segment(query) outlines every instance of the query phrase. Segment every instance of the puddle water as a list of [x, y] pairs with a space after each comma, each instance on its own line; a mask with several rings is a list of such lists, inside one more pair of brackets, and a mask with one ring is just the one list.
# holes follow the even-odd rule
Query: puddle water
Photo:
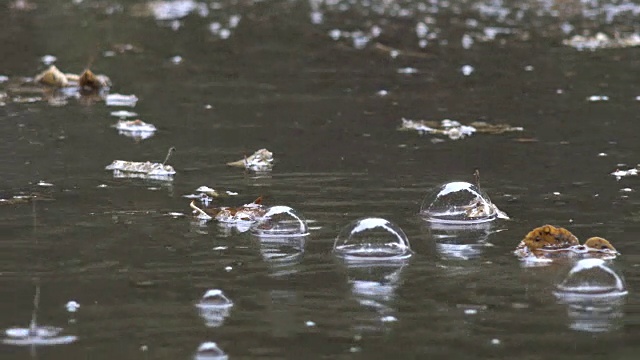
[[[640, 323], [640, 271], [638, 158], [638, 4], [625, 0], [442, 1], [326, 0], [287, 2], [258, 1], [11, 0], [1, 5], [3, 61], [0, 71], [0, 165], [4, 171], [0, 191], [0, 320], [5, 330], [2, 359], [25, 359], [25, 348], [9, 345], [20, 341], [48, 359], [174, 359], [353, 358], [551, 358], [632, 357], [640, 351], [635, 324]], [[530, 230], [546, 224], [569, 228], [581, 241], [597, 235], [611, 240], [619, 255], [592, 260], [579, 256], [526, 267], [512, 252]], [[78, 85], [54, 90], [29, 80], [51, 67], [80, 74], [87, 69], [110, 77], [109, 89], [86, 94]], [[29, 318], [34, 277], [43, 288], [37, 327], [29, 327]], [[164, 153], [174, 146], [176, 153], [163, 163]]]

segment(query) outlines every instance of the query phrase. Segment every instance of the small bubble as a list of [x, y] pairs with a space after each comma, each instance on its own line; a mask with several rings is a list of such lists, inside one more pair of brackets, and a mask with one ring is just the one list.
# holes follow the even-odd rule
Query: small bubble
[[524, 70], [528, 72], [530, 72], [534, 70], [534, 67], [530, 65], [528, 65], [524, 67]]
[[470, 65], [465, 65], [461, 67], [461, 71], [464, 76], [468, 76], [472, 74], [474, 71], [474, 67]]
[[44, 65], [50, 65], [57, 61], [57, 59], [55, 56], [51, 55], [43, 55], [45, 56], [41, 57], [41, 60]]
[[230, 266], [226, 266], [225, 269], [225, 271], [229, 272], [233, 270], [234, 269]]
[[473, 38], [469, 35], [468, 34], [464, 34], [461, 41], [462, 47], [465, 49], [470, 49], [474, 42]]
[[71, 313], [73, 313], [77, 311], [80, 307], [80, 305], [78, 302], [74, 301], [69, 301], [65, 306], [66, 310]]
[[193, 360], [228, 360], [228, 355], [222, 350], [221, 350], [215, 342], [204, 342], [199, 346]]
[[380, 319], [383, 322], [396, 322], [397, 320], [397, 318], [393, 316], [385, 316]]
[[208, 327], [217, 327], [222, 325], [225, 318], [229, 316], [231, 307], [233, 306], [233, 302], [229, 298], [225, 296], [221, 290], [217, 289], [207, 291], [196, 305], [199, 311], [200, 315], [205, 321], [205, 325]]
[[479, 312], [478, 311], [477, 309], [465, 309], [464, 312], [464, 314], [469, 315], [475, 315]]
[[307, 327], [315, 327], [316, 325], [316, 323], [312, 321], [306, 321], [305, 324]]
[[173, 56], [170, 60], [174, 65], [178, 65], [182, 63], [183, 62], [183, 58], [181, 56], [177, 55], [175, 56]]
[[335, 254], [348, 260], [394, 260], [405, 259], [411, 256], [412, 252], [410, 248], [409, 241], [402, 229], [388, 220], [380, 218], [362, 218], [351, 223], [344, 228], [339, 234], [335, 240], [333, 250]]
[[491, 340], [491, 344], [494, 345], [500, 345], [501, 343], [501, 341], [499, 339], [495, 338]]

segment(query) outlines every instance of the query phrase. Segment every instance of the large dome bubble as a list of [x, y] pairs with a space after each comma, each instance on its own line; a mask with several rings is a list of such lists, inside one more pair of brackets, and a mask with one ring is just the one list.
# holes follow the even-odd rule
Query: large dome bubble
[[555, 295], [560, 298], [573, 299], [614, 298], [624, 296], [628, 293], [625, 286], [624, 281], [620, 275], [607, 265], [606, 260], [590, 258], [578, 261], [575, 266], [571, 269], [566, 277], [561, 283], [557, 285]]
[[397, 260], [409, 258], [412, 253], [408, 239], [404, 232], [397, 225], [385, 219], [372, 217], [370, 218], [364, 218], [354, 221], [348, 225], [340, 232], [335, 241], [333, 250], [335, 254], [348, 260]]
[[466, 182], [450, 182], [441, 186], [435, 191], [425, 197], [421, 207], [420, 213], [426, 220], [436, 223], [459, 224], [468, 224], [481, 223], [491, 221], [497, 218], [509, 218], [506, 214], [500, 211], [491, 201], [486, 193], [473, 184]]
[[253, 235], [260, 237], [277, 237], [304, 236], [309, 234], [308, 228], [306, 220], [293, 209], [287, 206], [274, 206], [267, 209], [264, 215], [255, 223], [251, 226], [250, 230]]

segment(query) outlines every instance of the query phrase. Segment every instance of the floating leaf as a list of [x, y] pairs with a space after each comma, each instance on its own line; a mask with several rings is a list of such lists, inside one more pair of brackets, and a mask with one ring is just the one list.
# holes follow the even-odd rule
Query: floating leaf
[[273, 153], [264, 148], [257, 151], [253, 154], [245, 159], [227, 163], [228, 166], [241, 167], [250, 170], [259, 172], [260, 171], [270, 171], [273, 166]]

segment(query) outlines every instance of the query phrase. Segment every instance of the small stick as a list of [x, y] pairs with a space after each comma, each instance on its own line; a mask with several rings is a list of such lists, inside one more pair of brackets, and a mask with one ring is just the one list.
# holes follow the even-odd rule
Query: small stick
[[176, 150], [176, 148], [172, 146], [172, 147], [169, 148], [167, 155], [163, 163], [161, 164], [164, 166], [172, 155]]
[[190, 203], [190, 207], [199, 213], [203, 218], [208, 219], [212, 219], [212, 217], [202, 210], [195, 205], [195, 201], [193, 201]]

